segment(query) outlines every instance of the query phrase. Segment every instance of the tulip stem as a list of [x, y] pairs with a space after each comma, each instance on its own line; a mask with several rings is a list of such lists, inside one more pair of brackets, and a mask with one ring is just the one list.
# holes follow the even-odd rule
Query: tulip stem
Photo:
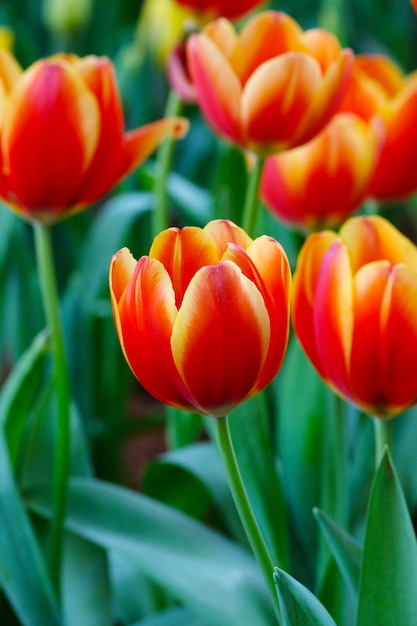
[[389, 420], [373, 417], [374, 428], [375, 446], [375, 467], [378, 468], [386, 447], [390, 448], [391, 444], [391, 423]]
[[259, 209], [260, 204], [259, 199], [259, 191], [264, 162], [264, 159], [256, 156], [255, 158], [255, 162], [249, 175], [249, 177], [244, 206], [242, 220], [242, 228], [250, 237], [254, 236], [255, 232]]
[[70, 393], [69, 376], [65, 352], [59, 307], [59, 299], [53, 260], [51, 233], [50, 228], [43, 224], [37, 223], [34, 227], [35, 245], [42, 302], [47, 325], [51, 334], [51, 344], [57, 405], [57, 428], [54, 463], [53, 514], [51, 525], [49, 541], [49, 563], [51, 579], [59, 597], [60, 587], [60, 576], [64, 527], [67, 499], [67, 489], [70, 461]]
[[280, 624], [280, 611], [273, 578], [274, 564], [268, 551], [257, 521], [251, 506], [239, 469], [231, 437], [227, 416], [224, 417], [216, 418], [212, 420], [217, 443], [222, 463], [225, 469], [230, 489], [240, 518], [252, 549], [265, 577], [270, 593], [273, 606]]
[[[174, 153], [175, 139], [172, 137], [166, 137], [161, 144], [158, 150], [156, 159], [158, 167], [156, 172], [155, 191], [156, 200], [153, 215], [153, 238], [162, 231], [169, 227], [169, 205], [167, 191], [167, 181], [171, 169]], [[181, 111], [183, 102], [175, 91], [171, 89], [168, 99], [165, 112], [165, 118], [177, 117]]]

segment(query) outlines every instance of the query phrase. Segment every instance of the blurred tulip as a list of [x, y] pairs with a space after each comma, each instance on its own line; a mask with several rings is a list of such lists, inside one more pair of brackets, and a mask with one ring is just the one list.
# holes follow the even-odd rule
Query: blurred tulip
[[368, 124], [353, 114], [337, 114], [326, 127], [314, 139], [300, 147], [271, 156], [266, 160], [261, 187], [261, 197], [268, 208], [279, 220], [307, 232], [337, 225], [360, 208], [367, 195], [370, 181], [373, 174], [380, 150], [381, 138], [380, 126]]
[[43, 18], [46, 25], [52, 32], [61, 33], [70, 33], [75, 32], [87, 25], [91, 18], [92, 12], [92, 0], [44, 0], [43, 7]]
[[264, 4], [265, 0], [175, 0], [178, 4], [189, 8], [206, 21], [220, 17], [224, 17], [231, 20], [235, 20], [241, 17], [260, 5]]
[[286, 348], [288, 335], [291, 276], [288, 262], [282, 247], [272, 238], [263, 236], [252, 241], [241, 228], [226, 220], [211, 221], [204, 229], [193, 227], [166, 229], [155, 238], [149, 254], [136, 261], [125, 247], [112, 257], [110, 272], [110, 288], [116, 328], [124, 354], [133, 372], [145, 389], [159, 400], [175, 407], [218, 417], [226, 415], [230, 410], [265, 387], [279, 371]]
[[415, 313], [417, 304], [417, 248], [390, 223], [378, 216], [362, 217], [350, 218], [342, 227], [339, 234], [327, 230], [309, 236], [301, 251], [294, 278], [293, 307], [292, 311], [294, 329], [306, 353], [319, 373], [332, 388], [369, 413], [380, 418], [391, 418], [417, 402], [417, 317]]
[[74, 56], [56, 56], [35, 63], [16, 79], [5, 102], [0, 129], [1, 155], [0, 196], [18, 213], [29, 220], [50, 223], [63, 218], [95, 201], [148, 157], [166, 135], [180, 136], [187, 130], [187, 121], [175, 118], [158, 121], [129, 132], [124, 132], [123, 112], [113, 67], [109, 59], [89, 56], [82, 59]]
[[13, 49], [14, 41], [14, 35], [11, 29], [3, 26], [0, 26], [0, 49], [5, 49], [10, 51]]
[[350, 50], [342, 50], [336, 38], [326, 31], [317, 29], [304, 32], [292, 18], [282, 12], [266, 11], [256, 15], [246, 23], [239, 35], [231, 23], [223, 18], [207, 25], [200, 34], [194, 34], [189, 38], [187, 48], [189, 69], [202, 111], [215, 131], [233, 142], [253, 151], [262, 157], [302, 144], [319, 132], [330, 119], [340, 103], [350, 70], [353, 56]]
[[417, 189], [417, 143], [414, 138], [417, 133], [417, 72], [405, 76], [395, 63], [383, 55], [359, 55], [356, 59], [340, 110], [353, 112], [367, 121], [378, 115], [382, 120], [385, 128], [385, 138], [377, 167], [370, 185], [370, 194], [377, 200], [406, 197]]
[[417, 0], [411, 0], [411, 4], [415, 11], [417, 12]]

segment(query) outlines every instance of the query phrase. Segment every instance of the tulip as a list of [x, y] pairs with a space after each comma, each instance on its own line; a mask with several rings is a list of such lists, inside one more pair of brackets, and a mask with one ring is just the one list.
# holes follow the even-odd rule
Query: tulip
[[110, 269], [110, 289], [116, 329], [126, 359], [137, 379], [148, 392], [162, 402], [175, 407], [217, 417], [225, 416], [229, 411], [264, 388], [278, 372], [284, 356], [288, 335], [291, 274], [286, 256], [280, 244], [267, 235], [251, 240], [242, 229], [227, 220], [211, 221], [203, 230], [197, 227], [173, 228], [162, 231], [154, 240], [149, 254], [136, 261], [126, 247], [113, 256]]
[[334, 36], [324, 30], [316, 29], [304, 32], [292, 18], [282, 12], [264, 11], [248, 20], [238, 35], [229, 20], [220, 19], [208, 24], [201, 33], [192, 35], [188, 40], [187, 49], [188, 66], [196, 91], [197, 99], [203, 113], [215, 131], [225, 138], [263, 157], [304, 143], [320, 131], [330, 119], [340, 103], [353, 59], [352, 51], [342, 49]]
[[288, 151], [273, 155], [266, 160], [261, 187], [261, 197], [266, 206], [278, 219], [291, 226], [306, 231], [318, 230], [337, 225], [356, 211], [366, 198], [369, 186], [378, 158], [382, 137], [379, 126], [368, 124], [360, 118], [351, 114], [337, 114], [322, 132], [308, 143]]
[[417, 247], [387, 221], [379, 216], [349, 218], [337, 234], [329, 230], [313, 234], [308, 237], [301, 251], [294, 277], [292, 320], [295, 331], [305, 352], [323, 379], [337, 392], [373, 416], [390, 419], [417, 402], [417, 318], [415, 314], [417, 303]]
[[417, 145], [413, 138], [417, 132], [417, 71], [406, 76], [395, 63], [383, 55], [359, 55], [356, 59], [340, 110], [353, 112], [367, 120], [378, 117], [382, 120], [385, 130], [385, 140], [382, 147], [379, 162], [370, 185], [370, 194], [375, 200], [399, 199], [407, 197], [417, 189]]
[[188, 126], [185, 120], [173, 118], [154, 122], [129, 132], [124, 132], [123, 112], [113, 67], [109, 59], [89, 56], [82, 59], [74, 56], [55, 56], [34, 63], [15, 80], [6, 99], [1, 115], [0, 138], [0, 197], [27, 220], [51, 223], [85, 207], [99, 198], [148, 157], [166, 135], [182, 136]]
[[264, 2], [266, 0], [175, 0], [178, 4], [193, 10], [197, 15], [206, 20], [210, 19], [214, 19], [218, 17], [224, 17], [232, 20], [236, 20]]

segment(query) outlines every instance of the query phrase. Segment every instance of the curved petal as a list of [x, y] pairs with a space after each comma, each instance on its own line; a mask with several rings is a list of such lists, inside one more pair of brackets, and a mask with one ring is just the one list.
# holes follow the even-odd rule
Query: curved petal
[[351, 382], [359, 403], [372, 414], [382, 417], [391, 417], [403, 410], [417, 400], [417, 380], [415, 376], [417, 369], [417, 323], [415, 313], [417, 301], [417, 275], [404, 265], [392, 266], [386, 261], [379, 261], [367, 265], [359, 270], [354, 280], [354, 309], [355, 325], [352, 349]]
[[[145, 389], [157, 399], [169, 405], [188, 410], [193, 409], [194, 403], [189, 393], [184, 386], [173, 361], [170, 344], [171, 334], [177, 315], [177, 309], [175, 305], [175, 296], [169, 276], [159, 260], [143, 257], [138, 261], [134, 274], [122, 295], [117, 305], [121, 333], [120, 340], [127, 360], [134, 374]], [[118, 262], [117, 256], [113, 268], [113, 275], [118, 272]]]
[[251, 245], [252, 240], [243, 229], [239, 227], [229, 220], [223, 219], [211, 220], [204, 228], [204, 231], [209, 234], [214, 241], [217, 248], [219, 260], [223, 257], [228, 248], [229, 244], [233, 243], [245, 250]]
[[181, 229], [173, 228], [162, 231], [154, 240], [149, 254], [149, 258], [157, 258], [163, 265], [170, 276], [175, 294], [176, 307], [180, 308], [184, 294], [194, 274], [204, 265], [216, 265], [219, 261], [219, 256], [215, 245], [210, 235], [200, 228], [196, 227], [185, 227]]
[[403, 263], [417, 273], [417, 249], [411, 241], [401, 233], [390, 223], [390, 222], [379, 216], [360, 216], [352, 218], [345, 223], [340, 230], [340, 236], [349, 248], [353, 274], [365, 264], [381, 260], [386, 260], [392, 265]]
[[337, 60], [341, 53], [341, 49], [339, 41], [335, 35], [321, 28], [315, 28], [305, 31], [302, 35], [302, 40], [309, 51], [319, 63], [323, 74], [324, 75], [332, 63]]
[[14, 193], [14, 200], [29, 212], [43, 211], [52, 213], [73, 205], [74, 193], [85, 171], [92, 159], [97, 145], [100, 127], [100, 117], [97, 101], [71, 64], [61, 61], [45, 61], [36, 62], [17, 82], [7, 102], [2, 132], [1, 143], [5, 167], [9, 175], [10, 185]]
[[364, 54], [355, 56], [355, 65], [361, 72], [380, 86], [388, 98], [394, 97], [402, 88], [404, 84], [405, 77], [399, 66], [388, 57], [380, 54]]
[[296, 133], [293, 138], [292, 146], [299, 145], [309, 140], [322, 130], [336, 112], [341, 104], [352, 68], [354, 59], [353, 52], [349, 49], [343, 49], [338, 59], [331, 63], [320, 84], [316, 91], [312, 96], [310, 105]]
[[349, 382], [349, 371], [354, 323], [353, 314], [353, 280], [347, 247], [337, 240], [329, 248], [323, 258], [317, 283], [313, 316], [314, 330], [321, 363], [327, 379], [343, 394], [352, 399], [352, 392]]
[[294, 19], [282, 12], [269, 10], [260, 12], [246, 22], [241, 31], [238, 43], [235, 47], [229, 61], [239, 77], [243, 86], [259, 66], [273, 58], [291, 51], [307, 52], [306, 48], [301, 39], [302, 29]]
[[270, 337], [270, 326], [268, 314], [261, 294], [253, 283], [243, 275], [239, 268], [233, 263], [227, 261], [214, 266], [205, 267], [199, 270], [192, 280], [186, 292], [173, 329], [171, 342], [175, 363], [181, 376], [203, 412], [209, 415], [218, 416], [226, 415], [231, 409], [249, 397], [257, 382], [266, 358]]
[[321, 73], [319, 65], [312, 57], [302, 53], [289, 52], [265, 63], [258, 68], [247, 82], [242, 95], [242, 122], [245, 139], [245, 144], [256, 152], [266, 155], [288, 147], [294, 143], [294, 138], [300, 134], [300, 128], [308, 111], [311, 106], [311, 102], [322, 81]]
[[208, 37], [203, 35], [193, 35], [189, 38], [187, 46], [187, 55], [189, 68], [196, 90], [197, 99], [204, 114], [215, 130], [240, 145], [242, 138], [241, 134], [240, 113], [241, 86], [238, 78], [224, 55]]
[[77, 192], [78, 199], [86, 204], [95, 201], [136, 168], [153, 153], [165, 137], [182, 138], [187, 131], [190, 123], [184, 118], [164, 118], [124, 134], [120, 139], [119, 143], [114, 148], [109, 159], [109, 152], [100, 150], [94, 158], [90, 168], [86, 173], [81, 185]]
[[8, 94], [23, 72], [23, 69], [13, 55], [6, 49], [0, 47], [0, 82], [2, 85], [6, 94]]

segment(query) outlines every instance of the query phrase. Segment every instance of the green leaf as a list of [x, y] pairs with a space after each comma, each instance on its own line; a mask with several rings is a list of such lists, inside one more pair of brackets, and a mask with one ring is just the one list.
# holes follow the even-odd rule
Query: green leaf
[[334, 621], [325, 608], [319, 601], [306, 587], [282, 570], [277, 568], [274, 572], [274, 578], [280, 605], [282, 621], [282, 626], [336, 626]]
[[321, 510], [315, 508], [313, 511], [321, 531], [342, 574], [351, 587], [355, 594], [357, 594], [359, 583], [360, 568], [362, 553], [362, 549], [358, 542]]
[[207, 626], [207, 622], [202, 621], [187, 610], [182, 608], [173, 608], [158, 614], [150, 616], [131, 625], [132, 626]]
[[48, 336], [47, 332], [41, 332], [33, 341], [31, 345], [20, 358], [3, 386], [0, 397], [0, 427], [4, 428], [12, 464], [15, 465], [23, 432], [28, 421], [29, 414], [39, 388], [44, 371], [43, 367], [48, 350]]
[[[67, 517], [67, 529], [109, 550], [116, 550], [125, 558], [138, 564], [142, 571], [192, 610], [211, 626], [239, 626], [243, 623], [270, 626], [274, 619], [271, 602], [261, 575], [255, 562], [248, 552], [213, 531], [170, 508], [130, 490], [96, 480], [76, 479], [70, 481]], [[28, 503], [35, 512], [45, 516], [50, 515], [51, 504], [51, 488], [39, 488], [28, 494]]]
[[417, 626], [417, 548], [415, 535], [403, 493], [389, 453], [386, 451], [376, 472], [371, 491], [367, 515], [363, 556], [360, 581], [357, 626], [377, 625], [382, 626]]
[[8, 598], [23, 626], [58, 626], [60, 621], [53, 592], [42, 556], [35, 536], [17, 489], [11, 469], [3, 433], [0, 430], [0, 585]]
[[112, 601], [107, 564], [107, 556], [103, 549], [71, 533], [66, 533], [64, 551], [62, 586], [63, 590], [63, 610], [65, 618], [65, 626], [112, 626]]

